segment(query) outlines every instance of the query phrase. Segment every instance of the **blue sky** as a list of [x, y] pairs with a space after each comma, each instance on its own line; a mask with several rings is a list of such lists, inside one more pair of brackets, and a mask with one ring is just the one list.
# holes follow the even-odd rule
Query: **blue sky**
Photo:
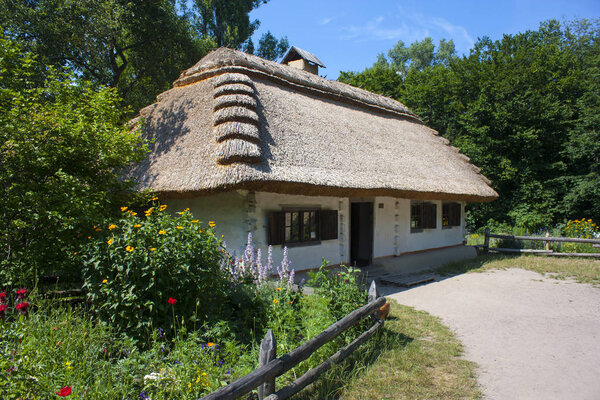
[[577, 18], [600, 18], [600, 0], [560, 0], [459, 1], [422, 0], [418, 1], [364, 0], [360, 1], [316, 0], [271, 0], [252, 13], [250, 17], [261, 20], [261, 25], [255, 36], [255, 44], [262, 34], [269, 29], [276, 37], [287, 36], [290, 43], [313, 53], [328, 67], [319, 73], [330, 79], [336, 79], [340, 71], [360, 71], [373, 64], [378, 53], [385, 53], [401, 39], [406, 45], [429, 36], [437, 43], [442, 38], [453, 39], [459, 55], [467, 54], [479, 37], [487, 36], [493, 39], [500, 39], [504, 33], [512, 34], [538, 28], [540, 22], [553, 18], [562, 21]]

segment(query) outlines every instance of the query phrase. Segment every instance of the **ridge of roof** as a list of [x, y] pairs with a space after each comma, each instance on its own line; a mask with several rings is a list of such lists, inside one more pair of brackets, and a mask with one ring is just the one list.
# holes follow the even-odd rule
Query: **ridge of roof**
[[205, 79], [227, 72], [255, 74], [295, 87], [316, 92], [323, 95], [352, 102], [364, 107], [373, 108], [407, 118], [423, 124], [423, 121], [403, 104], [391, 98], [380, 95], [340, 82], [327, 79], [290, 66], [273, 62], [229, 48], [220, 48], [211, 52], [190, 68], [182, 72], [180, 76], [173, 84], [174, 88], [186, 86]]

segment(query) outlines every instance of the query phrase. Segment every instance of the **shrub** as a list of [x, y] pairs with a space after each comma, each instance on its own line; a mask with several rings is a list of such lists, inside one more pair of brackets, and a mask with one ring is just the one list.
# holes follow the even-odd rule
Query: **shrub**
[[[199, 326], [205, 322], [218, 320], [227, 304], [227, 279], [220, 267], [223, 250], [220, 238], [215, 236], [212, 221], [206, 228], [186, 210], [173, 217], [165, 211], [167, 206], [155, 203], [145, 212], [145, 218], [141, 218], [135, 212], [122, 207], [123, 214], [120, 220], [95, 227], [97, 236], [92, 238], [83, 256], [84, 264], [83, 270], [84, 286], [88, 291], [89, 300], [102, 319], [118, 330], [138, 339], [147, 338], [150, 331], [157, 328], [176, 329], [176, 325]], [[175, 313], [179, 319], [174, 320]]]
[[137, 133], [121, 125], [122, 110], [114, 90], [97, 87], [68, 75], [49, 70], [13, 41], [0, 36], [0, 136], [0, 191], [3, 197], [0, 206], [0, 279], [4, 284], [13, 285], [31, 284], [39, 274], [79, 275], [79, 247], [89, 234], [92, 222], [113, 215], [115, 198], [132, 187], [119, 179], [117, 171], [132, 162], [140, 161], [147, 151]]
[[[580, 220], [573, 220], [568, 222], [563, 229], [563, 235], [567, 237], [576, 238], [582, 238], [589, 239], [600, 238], [600, 231], [598, 225], [594, 223], [592, 219], [587, 219], [583, 218]], [[581, 253], [598, 251], [593, 247], [592, 244], [578, 243], [564, 243], [563, 248], [565, 252], [577, 252]]]

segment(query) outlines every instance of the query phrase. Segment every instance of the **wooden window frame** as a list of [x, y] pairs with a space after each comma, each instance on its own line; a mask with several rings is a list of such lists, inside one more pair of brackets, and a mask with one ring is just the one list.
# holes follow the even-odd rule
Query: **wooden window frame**
[[[320, 221], [319, 208], [286, 208], [282, 209], [283, 216], [282, 220], [283, 224], [283, 245], [290, 247], [302, 245], [317, 244], [321, 244], [320, 233]], [[293, 213], [298, 213], [298, 234], [299, 240], [286, 240], [285, 231], [288, 225], [286, 225], [287, 214], [291, 214]], [[315, 231], [316, 235], [315, 238], [303, 239], [304, 225], [304, 213], [311, 213], [315, 212]]]
[[[269, 245], [280, 245], [290, 247], [316, 245], [320, 244], [324, 240], [337, 240], [339, 236], [338, 227], [338, 210], [324, 210], [317, 207], [285, 207], [278, 211], [273, 211], [268, 213], [268, 236], [267, 240]], [[298, 225], [297, 227], [299, 240], [286, 240], [286, 228], [291, 227], [286, 222], [286, 216], [293, 213], [298, 213]], [[314, 229], [316, 234], [314, 238], [304, 239], [302, 234], [304, 231], [304, 214], [314, 212]]]
[[[437, 227], [437, 204], [432, 202], [420, 201], [411, 201], [410, 226], [410, 233], [417, 233], [425, 231], [423, 230], [436, 229]], [[433, 215], [429, 214], [433, 213]]]
[[457, 202], [442, 202], [442, 229], [450, 229], [462, 226], [462, 205]]

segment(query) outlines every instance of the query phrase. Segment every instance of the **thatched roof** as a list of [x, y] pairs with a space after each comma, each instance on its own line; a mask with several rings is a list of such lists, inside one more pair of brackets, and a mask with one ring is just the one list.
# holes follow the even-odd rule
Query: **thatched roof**
[[490, 201], [497, 197], [489, 182], [469, 160], [403, 105], [397, 101], [338, 82], [325, 79], [307, 72], [232, 50], [223, 48], [210, 53], [191, 68], [183, 72], [172, 89], [158, 96], [158, 102], [142, 110], [139, 115], [144, 118], [143, 135], [153, 141], [148, 159], [131, 169], [130, 175], [138, 181], [140, 189], [150, 188], [167, 196], [188, 196], [237, 189], [244, 189], [313, 195], [350, 196], [386, 195], [400, 197], [430, 199], [451, 199], [469, 201]]

